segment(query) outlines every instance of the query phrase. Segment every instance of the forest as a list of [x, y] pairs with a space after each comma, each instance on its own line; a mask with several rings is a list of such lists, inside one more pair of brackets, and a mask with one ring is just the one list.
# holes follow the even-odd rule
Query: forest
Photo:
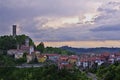
[[103, 65], [99, 66], [94, 65], [92, 68], [88, 69], [85, 70], [86, 74], [88, 72], [95, 74], [96, 74], [96, 75], [98, 78], [98, 80], [120, 80], [120, 62], [116, 62], [112, 64], [107, 63], [101, 64]]
[[8, 67], [4, 67], [0, 68], [0, 80], [90, 80], [92, 79], [88, 79], [86, 75], [84, 75], [86, 74], [82, 72], [77, 69], [70, 70], [64, 69], [59, 70], [57, 67], [58, 66], [52, 65], [48, 66], [47, 66], [36, 68], [31, 67], [33, 68], [22, 68]]
[[107, 80], [120, 80], [120, 63], [117, 62], [108, 66], [106, 66], [104, 65], [99, 67], [96, 72], [97, 75], [100, 80], [102, 79]]
[[120, 48], [114, 47], [108, 48], [110, 47], [103, 47], [89, 48], [75, 48], [67, 46], [61, 46], [63, 47], [59, 47], [64, 50], [65, 50], [78, 54], [90, 53], [94, 53], [99, 54], [107, 52], [108, 53], [119, 53], [120, 52]]

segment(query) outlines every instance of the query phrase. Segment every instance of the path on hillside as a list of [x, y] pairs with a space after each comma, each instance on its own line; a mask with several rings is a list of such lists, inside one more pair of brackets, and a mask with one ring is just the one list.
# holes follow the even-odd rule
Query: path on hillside
[[25, 68], [38, 67], [43, 67], [45, 65], [41, 64], [26, 64], [22, 65], [16, 66], [16, 68]]
[[88, 72], [87, 74], [88, 78], [91, 78], [93, 80], [97, 80], [97, 76], [95, 74]]
[[43, 67], [47, 65], [51, 65], [55, 63], [53, 63], [41, 64], [27, 64], [27, 63], [20, 65], [14, 67], [18, 68], [28, 68], [35, 67], [33, 68], [39, 67]]
[[[97, 76], [94, 74], [89, 72], [87, 73], [86, 74], [87, 77], [92, 79], [93, 80], [97, 80]], [[83, 70], [79, 69], [81, 72], [85, 72]]]

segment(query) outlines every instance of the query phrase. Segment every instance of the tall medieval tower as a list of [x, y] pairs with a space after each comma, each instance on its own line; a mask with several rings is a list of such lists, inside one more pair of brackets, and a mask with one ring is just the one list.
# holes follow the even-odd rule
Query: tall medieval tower
[[14, 38], [16, 35], [16, 30], [17, 26], [15, 25], [13, 25], [13, 32], [12, 33]]

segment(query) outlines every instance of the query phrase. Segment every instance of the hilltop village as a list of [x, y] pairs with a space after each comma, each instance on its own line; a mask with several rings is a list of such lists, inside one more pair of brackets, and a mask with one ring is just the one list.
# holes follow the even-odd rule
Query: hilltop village
[[112, 64], [118, 61], [119, 63], [120, 61], [120, 53], [116, 53], [110, 54], [110, 53], [94, 54], [89, 54], [79, 55], [81, 56], [77, 55], [62, 55], [55, 53], [50, 53], [52, 54], [46, 53], [40, 53], [40, 51], [34, 51], [34, 47], [33, 46], [23, 45], [20, 48], [16, 49], [11, 49], [7, 51], [7, 54], [11, 56], [14, 56], [15, 59], [19, 59], [23, 57], [24, 53], [28, 53], [26, 54], [27, 62], [25, 63], [30, 63], [30, 62], [35, 60], [36, 58], [39, 64], [40, 63], [44, 63], [48, 61], [50, 61], [54, 64], [58, 65], [59, 69], [64, 68], [71, 69], [75, 66], [76, 66], [82, 69], [90, 68], [94, 66], [95, 64], [99, 66], [103, 64], [109, 63], [107, 64]]
[[[120, 62], [120, 53], [108, 53], [104, 52], [106, 53], [96, 54], [95, 53], [89, 54], [85, 54], [79, 55], [75, 54], [69, 55], [65, 54], [51, 53], [46, 53], [42, 51], [39, 51], [34, 49], [34, 45], [31, 45], [29, 44], [30, 42], [29, 36], [28, 38], [27, 36], [24, 42], [25, 43], [21, 45], [17, 44], [16, 47], [17, 45], [17, 49], [10, 49], [7, 51], [7, 55], [14, 56], [15, 59], [19, 59], [24, 57], [25, 54], [26, 58], [26, 62], [24, 63], [28, 64], [35, 61], [35, 60], [39, 63], [37, 64], [42, 63], [50, 62], [50, 64], [56, 64], [60, 70], [61, 69], [64, 68], [71, 69], [75, 67], [77, 67], [84, 70], [85, 69], [91, 68], [96, 65], [97, 66], [99, 66], [103, 64], [112, 64], [116, 62]], [[17, 36], [16, 35], [16, 25], [13, 25], [13, 37]], [[44, 46], [44, 43], [43, 42], [40, 44]]]

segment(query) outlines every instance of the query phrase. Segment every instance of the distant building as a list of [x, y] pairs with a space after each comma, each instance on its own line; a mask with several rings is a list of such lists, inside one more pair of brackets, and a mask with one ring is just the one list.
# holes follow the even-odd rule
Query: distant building
[[[34, 50], [34, 46], [30, 46], [29, 43], [29, 38], [26, 38], [25, 43], [26, 44], [19, 46], [21, 45], [17, 45], [17, 49], [11, 49], [7, 51], [7, 54], [10, 55], [14, 56], [17, 60], [18, 59], [24, 56], [22, 55], [25, 53], [27, 53], [31, 55], [29, 56], [28, 57], [28, 61], [27, 62], [31, 61], [31, 57], [35, 58], [34, 57], [32, 53], [36, 52]], [[15, 35], [15, 33], [14, 33], [14, 37]], [[17, 32], [15, 31], [14, 31], [13, 32]], [[14, 28], [13, 30], [15, 30]]]
[[29, 42], [30, 42], [29, 38], [26, 38], [25, 41], [25, 46], [29, 47]]
[[36, 56], [36, 55], [33, 51], [31, 54], [27, 54], [26, 56], [27, 60], [27, 63], [31, 63], [30, 62], [35, 60]]
[[58, 62], [58, 68], [61, 69], [65, 68], [68, 69], [72, 69], [73, 67], [73, 65], [68, 62], [69, 58], [69, 56], [60, 56]]
[[16, 27], [18, 26], [14, 25], [13, 26], [13, 37], [17, 36], [16, 35]]
[[78, 60], [78, 56], [76, 55], [73, 55], [69, 56], [68, 62], [71, 64], [76, 64]]
[[15, 49], [10, 49], [12, 50], [8, 50], [7, 53], [9, 55], [13, 56], [14, 54], [14, 58], [17, 59], [22, 58], [24, 53], [24, 51]]
[[59, 58], [60, 55], [58, 54], [43, 54], [48, 57], [47, 58], [47, 59], [52, 61], [57, 62]]
[[14, 58], [17, 59], [22, 58], [24, 53], [22, 50], [18, 50], [16, 54], [15, 52]]
[[29, 54], [33, 54], [31, 53], [34, 52], [34, 46], [30, 46], [29, 49]]
[[37, 58], [38, 62], [42, 63], [46, 61], [47, 60], [47, 56], [39, 54], [38, 56], [37, 54]]
[[26, 55], [27, 59], [27, 63], [31, 62], [33, 60], [32, 55], [28, 54]]

